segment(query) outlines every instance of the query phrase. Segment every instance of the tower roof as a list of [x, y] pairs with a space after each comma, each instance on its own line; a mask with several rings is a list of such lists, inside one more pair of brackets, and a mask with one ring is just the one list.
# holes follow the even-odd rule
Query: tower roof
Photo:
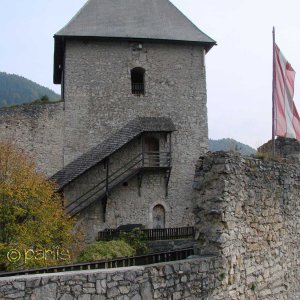
[[54, 78], [54, 83], [60, 83], [60, 77], [59, 66], [62, 62], [63, 46], [63, 38], [97, 38], [108, 39], [143, 40], [191, 43], [203, 45], [208, 51], [216, 42], [200, 30], [185, 16], [168, 0], [89, 0], [70, 21], [68, 24], [55, 34], [55, 55]]
[[100, 37], [130, 38], [162, 40], [172, 40], [208, 43], [214, 44], [216, 42], [202, 32], [168, 0], [89, 0], [64, 28], [63, 28], [56, 34], [57, 36]]

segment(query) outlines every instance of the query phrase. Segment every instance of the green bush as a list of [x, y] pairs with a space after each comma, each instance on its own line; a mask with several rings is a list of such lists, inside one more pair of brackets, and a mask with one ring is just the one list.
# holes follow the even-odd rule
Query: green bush
[[135, 250], [135, 255], [140, 255], [147, 254], [149, 250], [148, 249], [148, 244], [145, 233], [141, 230], [138, 228], [136, 228], [129, 232], [121, 232], [119, 237], [122, 241], [123, 240], [133, 247]]
[[135, 249], [123, 240], [113, 240], [111, 241], [102, 241], [96, 242], [88, 245], [85, 249], [80, 255], [78, 259], [80, 263], [81, 262], [100, 260], [104, 259], [120, 257], [131, 256], [135, 255]]

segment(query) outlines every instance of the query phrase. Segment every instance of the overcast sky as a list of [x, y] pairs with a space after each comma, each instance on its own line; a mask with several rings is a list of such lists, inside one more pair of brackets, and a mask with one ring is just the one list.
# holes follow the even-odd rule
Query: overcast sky
[[[206, 56], [208, 100], [209, 137], [215, 139], [226, 137], [230, 137], [250, 145], [256, 148], [271, 138], [271, 119], [272, 69], [272, 26], [276, 27], [276, 40], [283, 53], [295, 70], [300, 72], [300, 20], [299, 16], [300, 6], [300, 0], [227, 0], [171, 0], [183, 13], [203, 31], [219, 43]], [[0, 71], [21, 75], [59, 92], [61, 87], [52, 84], [53, 62], [53, 35], [68, 22], [73, 15], [82, 7], [86, 0], [1, 0], [0, 21], [1, 44], [0, 51]], [[300, 112], [300, 78], [296, 74], [295, 93], [295, 102]]]

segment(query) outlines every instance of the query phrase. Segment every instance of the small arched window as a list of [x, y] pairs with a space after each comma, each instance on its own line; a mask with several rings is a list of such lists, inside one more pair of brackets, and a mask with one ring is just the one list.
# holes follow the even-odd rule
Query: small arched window
[[132, 94], [137, 95], [144, 95], [145, 91], [145, 86], [144, 81], [145, 71], [143, 68], [137, 67], [131, 70], [131, 78]]
[[156, 205], [153, 209], [153, 228], [156, 229], [161, 229], [165, 228], [165, 210], [163, 206], [161, 205]]

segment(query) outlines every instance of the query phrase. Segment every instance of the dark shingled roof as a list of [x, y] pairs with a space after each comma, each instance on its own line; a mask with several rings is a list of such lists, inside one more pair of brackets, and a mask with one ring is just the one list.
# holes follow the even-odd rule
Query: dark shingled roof
[[111, 39], [140, 40], [162, 41], [192, 43], [196, 43], [204, 46], [208, 50], [217, 43], [199, 29], [168, 0], [89, 0], [71, 20], [67, 25], [55, 34], [55, 60], [54, 83], [60, 83], [60, 74], [59, 65], [62, 65], [63, 47], [64, 47], [63, 38], [94, 38]]
[[57, 185], [57, 189], [60, 190], [69, 183], [112, 154], [133, 139], [145, 132], [171, 132], [176, 130], [174, 125], [171, 119], [163, 117], [140, 117], [133, 120], [126, 125], [107, 139], [73, 161], [51, 177], [50, 179], [54, 181]]
[[215, 43], [216, 42], [202, 32], [168, 0], [89, 0], [64, 28], [55, 35], [62, 36], [105, 37], [130, 38], [134, 38], [187, 41]]

